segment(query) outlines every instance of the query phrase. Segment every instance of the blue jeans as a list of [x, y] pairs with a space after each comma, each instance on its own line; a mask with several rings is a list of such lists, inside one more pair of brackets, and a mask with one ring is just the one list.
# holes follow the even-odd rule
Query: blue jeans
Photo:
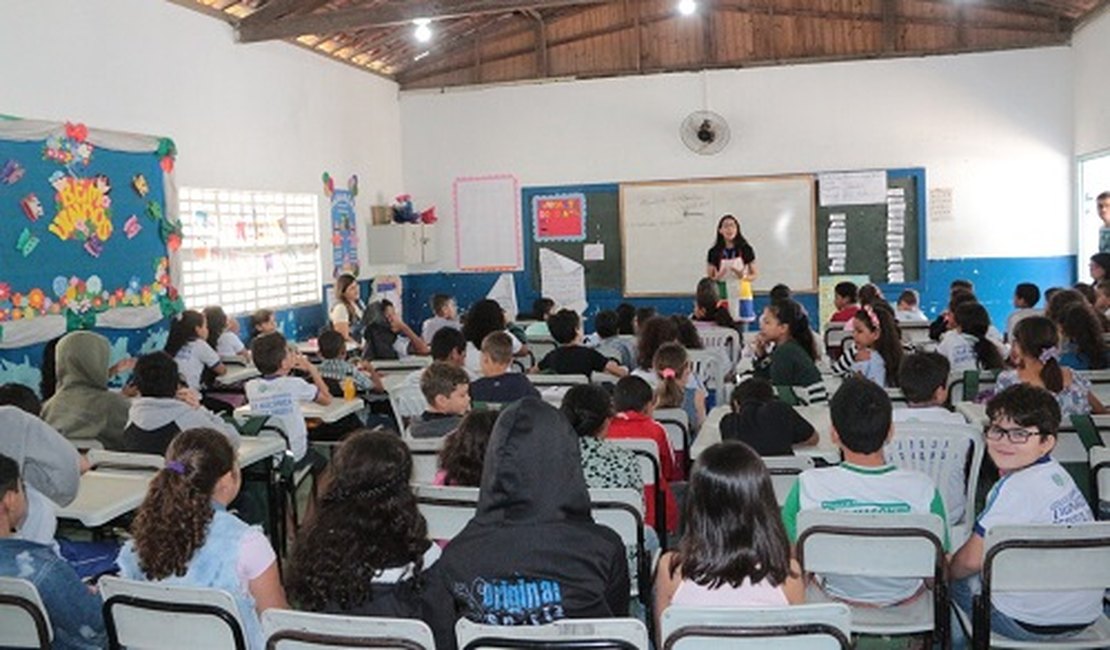
[[[1013, 619], [999, 611], [992, 604], [990, 608], [990, 623], [991, 631], [1014, 640], [1027, 641], [1044, 641], [1066, 638], [1076, 633], [1045, 635], [1031, 632], [1019, 624]], [[979, 574], [951, 582], [949, 593], [952, 603], [968, 615], [969, 620], [973, 618], [973, 597], [979, 594], [981, 589]], [[965, 637], [961, 627], [953, 612], [951, 628], [952, 644], [953, 650], [959, 650], [970, 647], [970, 637]]]

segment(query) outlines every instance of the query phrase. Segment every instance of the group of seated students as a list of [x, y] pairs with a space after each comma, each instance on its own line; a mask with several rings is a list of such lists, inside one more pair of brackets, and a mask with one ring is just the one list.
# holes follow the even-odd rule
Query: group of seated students
[[[132, 579], [221, 588], [234, 595], [252, 648], [263, 647], [258, 613], [270, 608], [423, 619], [432, 627], [439, 648], [453, 648], [456, 619], [499, 624], [538, 624], [563, 618], [624, 616], [629, 614], [629, 572], [625, 548], [615, 533], [592, 522], [587, 487], [643, 490], [647, 526], [663, 517], [677, 545], [648, 533], [648, 546], [665, 550], [655, 577], [655, 616], [669, 605], [775, 606], [804, 602], [804, 583], [794, 552], [797, 512], [809, 509], [867, 511], [878, 500], [901, 512], [934, 513], [947, 523], [970, 506], [959, 491], [885, 462], [882, 450], [900, 420], [963, 421], [945, 407], [948, 372], [961, 367], [998, 368], [1007, 356], [1015, 367], [1002, 372], [988, 406], [987, 450], [1005, 480], [996, 483], [968, 541], [950, 556], [953, 602], [969, 612], [987, 529], [1000, 524], [1075, 524], [1094, 520], [1071, 477], [1051, 457], [1061, 417], [1087, 398], [1088, 410], [1101, 409], [1082, 377], [1063, 365], [1069, 355], [1086, 368], [1106, 367], [1106, 351], [1063, 323], [1100, 314], [1077, 289], [1054, 291], [1044, 316], [1027, 311], [1009, 330], [1009, 351], [967, 286], [954, 286], [936, 352], [911, 353], [902, 347], [898, 312], [914, 311], [917, 297], [903, 295], [892, 310], [874, 288], [837, 287], [837, 322], [854, 329], [838, 363], [847, 376], [829, 402], [833, 439], [845, 462], [803, 472], [780, 511], [762, 457], [792, 453], [793, 446], [818, 443], [818, 431], [774, 395], [774, 386], [808, 387], [820, 383], [819, 350], [805, 309], [782, 291], [766, 308], [750, 347], [755, 375], [733, 390], [730, 414], [719, 423], [722, 441], [701, 452], [687, 476], [687, 461], [652, 416], [658, 408], [683, 408], [695, 430], [705, 420], [706, 390], [691, 373], [689, 318], [660, 316], [628, 305], [596, 315], [594, 336], [586, 340], [578, 314], [541, 305], [547, 332], [560, 345], [537, 366], [571, 374], [609, 373], [619, 377], [611, 390], [593, 383], [572, 386], [557, 409], [545, 403], [525, 375], [511, 370], [525, 348], [494, 301], [475, 302], [460, 324], [453, 299], [437, 295], [429, 322], [431, 365], [405, 379], [425, 396], [426, 410], [410, 424], [407, 436], [444, 439], [435, 484], [479, 487], [478, 515], [446, 545], [430, 541], [411, 486], [412, 457], [399, 431], [362, 429], [346, 434], [329, 461], [310, 444], [299, 402], [332, 400], [326, 379], [359, 378], [361, 389], [383, 389], [371, 361], [344, 360], [346, 333], [337, 326], [319, 337], [319, 368], [289, 346], [268, 313], [253, 325], [248, 355], [262, 375], [244, 385], [252, 409], [281, 419], [295, 463], [318, 474], [317, 495], [283, 572], [268, 539], [227, 509], [241, 489], [237, 428], [206, 409], [197, 391], [210, 356], [229, 332], [221, 311], [186, 312], [174, 322], [166, 349], [135, 361], [130, 398], [108, 390], [108, 340], [90, 332], [69, 333], [53, 349], [55, 384], [46, 406], [12, 386], [2, 390], [0, 414], [0, 575], [20, 575], [36, 584], [51, 615], [58, 647], [102, 647], [105, 641], [98, 596], [82, 584], [55, 537], [53, 505], [71, 502], [87, 462], [76, 450], [82, 440], [165, 455], [117, 559], [119, 574]], [[1074, 634], [1100, 615], [1102, 593], [1062, 592], [1050, 602], [1031, 594], [993, 594], [994, 628], [1014, 638], [1049, 639]], [[921, 597], [923, 583], [818, 575], [815, 582], [830, 596], [877, 607]], [[644, 485], [635, 455], [610, 441], [625, 438], [650, 439], [660, 452], [662, 505]], [[695, 301], [695, 320], [715, 327], [736, 325], [709, 292]], [[1015, 294], [1015, 308], [1031, 311], [1038, 301], [1023, 283]], [[901, 387], [910, 408], [892, 409], [887, 386]], [[411, 328], [388, 324], [410, 342], [418, 337]]]

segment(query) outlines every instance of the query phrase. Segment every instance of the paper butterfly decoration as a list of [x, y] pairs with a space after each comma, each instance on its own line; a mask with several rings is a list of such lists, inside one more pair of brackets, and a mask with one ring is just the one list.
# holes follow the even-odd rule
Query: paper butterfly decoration
[[25, 170], [21, 164], [15, 160], [7, 160], [0, 170], [0, 182], [7, 185], [12, 185], [19, 181], [25, 174]]
[[137, 216], [132, 214], [124, 223], [124, 231], [128, 239], [132, 239], [141, 231], [142, 227]]
[[140, 197], [145, 198], [149, 192], [149, 185], [143, 174], [139, 173], [134, 175], [132, 179], [132, 186], [134, 190]]
[[39, 243], [39, 238], [32, 234], [29, 228], [24, 227], [16, 243], [16, 249], [25, 257], [29, 256]]
[[99, 258], [99, 257], [103, 250], [103, 242], [94, 234], [87, 239], [84, 245], [85, 251], [94, 258]]
[[22, 199], [20, 204], [26, 216], [30, 221], [35, 222], [44, 215], [44, 209], [40, 201], [34, 193], [30, 193]]

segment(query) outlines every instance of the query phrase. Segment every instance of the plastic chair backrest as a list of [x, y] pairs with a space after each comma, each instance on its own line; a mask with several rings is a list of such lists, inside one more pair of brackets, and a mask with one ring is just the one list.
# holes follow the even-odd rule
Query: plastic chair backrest
[[647, 629], [640, 620], [632, 618], [595, 619], [566, 619], [543, 625], [497, 626], [476, 624], [462, 617], [456, 625], [456, 635], [459, 650], [477, 650], [481, 648], [520, 648], [525, 647], [568, 650], [595, 648], [611, 648], [617, 650], [648, 650], [649, 646]]
[[716, 390], [716, 404], [723, 404], [728, 402], [728, 390], [726, 384], [726, 373], [731, 366], [724, 353], [718, 350], [694, 350], [688, 349], [687, 354], [692, 367], [694, 376], [709, 390]]
[[653, 419], [661, 425], [667, 433], [667, 437], [673, 449], [677, 451], [687, 451], [691, 440], [690, 425], [686, 411], [681, 408], [667, 408], [665, 409], [655, 409]]
[[943, 541], [945, 537], [944, 524], [938, 516], [930, 514], [862, 514], [802, 509], [797, 516], [797, 553], [806, 573], [838, 574], [861, 577], [932, 578], [943, 565], [944, 559]]
[[413, 463], [412, 477], [411, 482], [418, 484], [432, 484], [439, 467], [439, 453], [442, 449], [445, 441], [445, 437], [418, 439], [408, 438], [404, 440], [410, 451]]
[[780, 506], [784, 504], [788, 495], [797, 479], [797, 475], [806, 470], [814, 467], [814, 461], [811, 457], [801, 456], [767, 456], [762, 459], [771, 474], [771, 479], [776, 498]]
[[286, 610], [268, 609], [260, 617], [267, 650], [301, 650], [311, 648], [395, 648], [403, 650], [436, 650], [431, 629], [421, 620], [356, 616], [343, 616]]
[[712, 326], [710, 327], [699, 327], [698, 333], [704, 349], [721, 352], [728, 361], [730, 367], [735, 365], [739, 358], [741, 347], [741, 337], [738, 331], [732, 328]]
[[1090, 483], [1094, 491], [1096, 507], [1103, 501], [1110, 502], [1110, 448], [1103, 446], [1097, 446], [1090, 449], [1089, 456], [1090, 469], [1092, 474]]
[[762, 650], [766, 649], [815, 650], [848, 649], [852, 647], [850, 632], [851, 614], [848, 606], [840, 603], [825, 603], [773, 608], [704, 608], [673, 606], [666, 608], [661, 617], [662, 650], [712, 650], [719, 648]]
[[589, 377], [579, 374], [544, 374], [530, 373], [527, 376], [534, 386], [571, 386], [591, 383]]
[[450, 540], [460, 533], [475, 515], [479, 496], [479, 488], [446, 486], [414, 485], [418, 508], [427, 521], [429, 539]]
[[402, 385], [389, 392], [389, 400], [398, 425], [398, 430], [407, 435], [409, 421], [423, 413], [427, 406], [427, 402], [418, 385]]
[[104, 600], [104, 617], [111, 647], [180, 648], [246, 648], [244, 630], [235, 601], [229, 593], [220, 590], [142, 582], [106, 576], [100, 580], [99, 587]]
[[[979, 469], [983, 459], [984, 445], [982, 436], [974, 426], [925, 422], [896, 423], [892, 439], [884, 448], [884, 457], [887, 462], [902, 468], [915, 470], [929, 476], [938, 488], [944, 501], [949, 526], [973, 519]], [[967, 512], [969, 503], [973, 512]]]
[[27, 580], [11, 577], [0, 577], [0, 630], [4, 631], [4, 646], [50, 649], [53, 638], [53, 632], [48, 613], [35, 586]]
[[987, 530], [984, 545], [984, 563], [982, 575], [985, 589], [993, 591], [1070, 591], [1088, 589], [1105, 589], [1110, 586], [1110, 522], [1093, 522], [1072, 525], [996, 526]]
[[645, 599], [650, 592], [651, 570], [645, 547], [644, 501], [642, 492], [633, 489], [601, 488], [590, 488], [591, 514], [595, 523], [608, 527], [620, 536], [624, 546], [635, 550], [635, 563], [634, 572], [630, 572], [631, 596], [636, 597], [643, 595]]

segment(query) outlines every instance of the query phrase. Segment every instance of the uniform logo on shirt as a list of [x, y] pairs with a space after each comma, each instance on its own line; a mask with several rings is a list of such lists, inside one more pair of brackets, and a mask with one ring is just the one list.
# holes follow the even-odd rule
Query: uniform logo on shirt
[[471, 585], [455, 584], [455, 596], [465, 604], [467, 618], [478, 623], [497, 625], [541, 625], [565, 618], [560, 586], [558, 581], [517, 577], [508, 579], [476, 579]]
[[891, 514], [906, 514], [911, 512], [910, 504], [903, 502], [892, 502], [862, 501], [850, 498], [820, 501], [821, 509], [829, 511], [848, 511], [856, 513]]

